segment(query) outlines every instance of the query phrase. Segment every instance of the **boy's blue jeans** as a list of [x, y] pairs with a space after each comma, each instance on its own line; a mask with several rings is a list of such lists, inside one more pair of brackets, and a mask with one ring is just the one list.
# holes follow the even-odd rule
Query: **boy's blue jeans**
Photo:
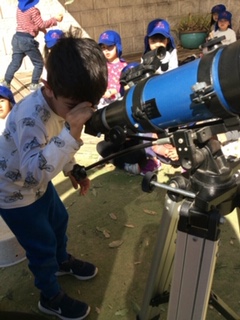
[[7, 83], [11, 83], [12, 80], [15, 74], [21, 66], [24, 57], [27, 56], [29, 57], [34, 67], [32, 75], [32, 83], [38, 84], [43, 70], [43, 58], [39, 49], [39, 44], [31, 35], [27, 33], [17, 32], [12, 39], [12, 60], [7, 69], [5, 75], [4, 79]]
[[60, 264], [68, 259], [67, 250], [66, 252], [67, 238], [66, 233], [68, 218], [68, 214], [54, 187], [51, 182], [50, 182], [44, 195], [31, 205], [19, 208], [11, 209], [0, 209], [0, 214], [15, 235], [19, 242], [26, 251], [26, 255], [29, 261], [29, 268], [35, 276], [35, 285], [48, 299], [54, 296], [59, 292], [60, 288], [55, 274], [58, 270]]

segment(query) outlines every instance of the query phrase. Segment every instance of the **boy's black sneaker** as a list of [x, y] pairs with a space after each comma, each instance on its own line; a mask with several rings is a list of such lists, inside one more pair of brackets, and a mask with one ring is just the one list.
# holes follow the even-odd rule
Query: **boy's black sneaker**
[[80, 280], [88, 280], [96, 276], [97, 272], [98, 272], [98, 268], [92, 264], [88, 262], [79, 260], [74, 258], [73, 256], [69, 254], [69, 258], [68, 261], [64, 262], [59, 266], [59, 271], [55, 274], [58, 276], [67, 275], [71, 275], [75, 277]]
[[60, 292], [57, 296], [51, 299], [49, 299], [45, 298], [41, 293], [40, 298], [40, 300], [38, 304], [38, 306], [39, 310], [46, 314], [53, 315], [54, 315], [63, 320], [81, 320], [85, 318], [86, 318], [90, 311], [90, 307], [85, 303], [71, 298], [64, 293], [65, 292]]

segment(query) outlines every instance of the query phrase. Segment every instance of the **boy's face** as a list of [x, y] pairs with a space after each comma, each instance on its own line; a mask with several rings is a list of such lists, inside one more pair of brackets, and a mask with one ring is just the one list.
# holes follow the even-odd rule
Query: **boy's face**
[[227, 20], [225, 19], [221, 19], [219, 20], [218, 21], [218, 26], [221, 32], [222, 31], [226, 31], [228, 28], [230, 24], [231, 23]]
[[79, 102], [77, 101], [75, 101], [69, 98], [62, 97], [58, 97], [56, 98], [53, 92], [49, 87], [46, 81], [43, 81], [45, 85], [45, 86], [42, 90], [43, 95], [53, 112], [62, 118], [65, 119], [68, 112], [76, 106]]
[[167, 38], [160, 34], [156, 34], [148, 38], [150, 48], [151, 50], [155, 50], [157, 48], [161, 46], [166, 47], [168, 43], [168, 38]]
[[105, 56], [108, 61], [109, 62], [113, 62], [117, 57], [118, 59], [117, 48], [116, 50], [116, 45], [114, 45], [108, 46], [104, 44], [100, 44], [100, 46]]
[[11, 106], [10, 102], [6, 98], [0, 97], [0, 119], [5, 119], [8, 114], [11, 110]]

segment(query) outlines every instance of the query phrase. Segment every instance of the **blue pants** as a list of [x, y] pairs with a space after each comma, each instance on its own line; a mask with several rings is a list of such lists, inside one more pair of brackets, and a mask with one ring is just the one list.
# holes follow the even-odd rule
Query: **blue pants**
[[5, 74], [5, 78], [4, 78], [7, 83], [11, 83], [15, 73], [21, 66], [24, 57], [27, 56], [29, 57], [34, 67], [32, 75], [32, 83], [38, 84], [43, 70], [43, 58], [39, 49], [39, 44], [30, 34], [26, 33], [17, 32], [12, 39], [12, 60], [7, 69]]
[[44, 195], [31, 205], [19, 208], [11, 209], [0, 209], [0, 213], [6, 223], [15, 235], [19, 242], [26, 251], [26, 255], [29, 261], [29, 268], [32, 272], [35, 278], [35, 286], [48, 298], [52, 297], [58, 293], [60, 289], [55, 273], [57, 272], [60, 264], [68, 259], [68, 255], [66, 250], [67, 240], [66, 232], [68, 219], [68, 214], [54, 187], [51, 182], [50, 182]]

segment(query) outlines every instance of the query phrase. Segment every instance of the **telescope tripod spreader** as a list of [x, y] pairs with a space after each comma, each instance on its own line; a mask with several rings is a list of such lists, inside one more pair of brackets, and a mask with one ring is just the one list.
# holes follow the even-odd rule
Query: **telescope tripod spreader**
[[[136, 320], [160, 320], [161, 304], [168, 302], [167, 320], [205, 320], [209, 302], [228, 320], [239, 320], [240, 316], [228, 307], [211, 289], [220, 238], [220, 227], [224, 220], [224, 216], [232, 212], [234, 208], [239, 207], [239, 191], [240, 177], [234, 170], [239, 161], [234, 164], [234, 169], [227, 161], [222, 153], [219, 142], [213, 138], [219, 125], [200, 129], [195, 133], [191, 130], [180, 130], [172, 135], [180, 155], [180, 161], [183, 167], [188, 170], [188, 175], [177, 176], [171, 180], [167, 190], [164, 208], [158, 233], [152, 262], [140, 312]], [[158, 184], [156, 174], [148, 172], [144, 177], [142, 183], [142, 190], [146, 192], [152, 192], [155, 187], [165, 187], [161, 184]]]

